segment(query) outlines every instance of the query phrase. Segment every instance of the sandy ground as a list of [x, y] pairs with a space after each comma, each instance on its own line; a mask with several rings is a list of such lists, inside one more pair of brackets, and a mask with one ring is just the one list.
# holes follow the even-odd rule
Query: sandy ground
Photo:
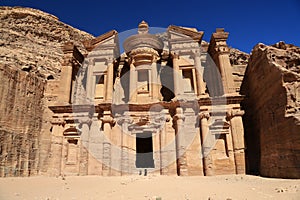
[[254, 176], [241, 175], [206, 177], [174, 177], [149, 175], [149, 176], [106, 177], [93, 176], [56, 178], [52, 177], [9, 178], [0, 178], [0, 200], [24, 199], [31, 200], [46, 200], [63, 199], [70, 200], [74, 199], [87, 200], [97, 199], [122, 200], [144, 200], [171, 200], [202, 200], [212, 200], [223, 199], [221, 200], [250, 199], [295, 199], [300, 200], [300, 179], [296, 180], [263, 178]]

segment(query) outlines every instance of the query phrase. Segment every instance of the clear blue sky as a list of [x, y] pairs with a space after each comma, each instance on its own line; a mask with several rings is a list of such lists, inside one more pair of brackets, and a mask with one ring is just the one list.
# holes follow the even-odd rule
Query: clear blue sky
[[218, 27], [224, 27], [226, 31], [230, 32], [228, 43], [231, 46], [249, 53], [255, 44], [262, 42], [266, 44], [272, 44], [282, 40], [288, 43], [293, 43], [300, 47], [300, 0], [254, 0], [250, 1], [234, 0], [212, 0], [204, 1], [198, 0], [172, 1], [168, 0], [128, 1], [111, 1], [107, 0], [101, 1], [84, 0], [86, 1], [70, 0], [0, 0], [0, 6], [23, 6], [36, 8], [55, 15], [62, 21], [68, 24], [92, 34], [98, 36], [112, 29], [122, 32], [136, 27], [141, 20], [145, 20], [153, 27], [161, 27], [165, 28], [172, 24], [180, 26], [195, 27], [199, 30], [204, 31], [204, 40], [209, 41], [211, 33]]

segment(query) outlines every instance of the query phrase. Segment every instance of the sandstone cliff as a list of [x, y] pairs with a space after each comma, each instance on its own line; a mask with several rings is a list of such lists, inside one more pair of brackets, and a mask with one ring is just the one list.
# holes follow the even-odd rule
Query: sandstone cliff
[[80, 41], [93, 38], [94, 37], [89, 34], [74, 28], [59, 21], [56, 17], [38, 10], [29, 8], [11, 7], [0, 7], [0, 80], [1, 78], [0, 90], [0, 176], [25, 176], [32, 175], [43, 172], [47, 163], [47, 159], [50, 146], [50, 130], [51, 128], [49, 120], [52, 113], [47, 109], [48, 102], [52, 100], [44, 94], [47, 89], [47, 79], [58, 79], [63, 55], [61, 45], [66, 42], [72, 42], [76, 44], [83, 53], [85, 53]]
[[246, 98], [243, 104], [245, 111], [244, 120], [245, 134], [245, 138], [247, 142], [248, 170], [249, 173], [256, 173], [264, 176], [288, 178], [300, 178], [300, 110], [300, 48], [295, 46], [280, 42], [272, 46], [267, 46], [263, 44], [259, 44], [253, 49], [245, 75], [241, 89]]
[[230, 55], [229, 55], [231, 66], [232, 64], [232, 73], [235, 86], [237, 93], [238, 91], [239, 93], [242, 82], [242, 81], [244, 77], [245, 71], [248, 64], [249, 56], [250, 55], [246, 53], [234, 48], [230, 48]]
[[30, 8], [12, 7], [0, 7], [0, 35], [1, 33], [0, 42], [0, 62], [3, 63], [15, 66], [21, 69], [33, 72], [37, 72], [40, 74], [49, 78], [58, 76], [60, 71], [63, 51], [62, 53], [61, 45], [70, 41], [77, 45], [81, 51], [85, 51], [80, 41], [91, 39], [94, 37], [86, 32], [81, 31], [59, 21], [58, 18], [50, 14]]

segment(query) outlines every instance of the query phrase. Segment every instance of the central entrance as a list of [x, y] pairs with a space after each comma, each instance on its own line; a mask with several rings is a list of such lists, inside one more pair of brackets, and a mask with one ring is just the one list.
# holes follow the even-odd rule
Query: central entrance
[[142, 132], [144, 133], [140, 133], [136, 134], [136, 168], [154, 168], [153, 149], [153, 144], [152, 133], [150, 132]]

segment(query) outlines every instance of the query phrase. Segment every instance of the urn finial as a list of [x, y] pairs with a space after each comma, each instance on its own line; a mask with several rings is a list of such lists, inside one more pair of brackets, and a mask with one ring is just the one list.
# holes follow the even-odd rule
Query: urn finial
[[147, 24], [144, 20], [139, 24], [138, 29], [138, 33], [140, 34], [144, 34], [148, 33], [149, 27], [148, 22]]

